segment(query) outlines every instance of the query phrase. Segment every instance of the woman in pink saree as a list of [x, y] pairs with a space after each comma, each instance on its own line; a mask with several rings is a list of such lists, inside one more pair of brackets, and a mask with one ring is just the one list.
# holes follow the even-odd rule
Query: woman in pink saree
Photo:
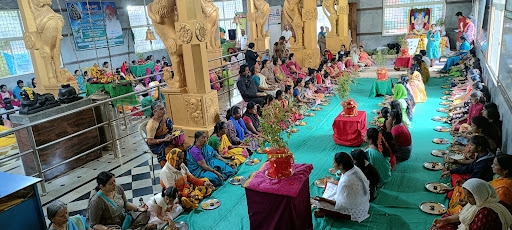
[[360, 52], [359, 57], [359, 62], [361, 62], [365, 64], [365, 66], [371, 66], [376, 63], [375, 62], [368, 54], [368, 53], [364, 51], [364, 47], [362, 46], [360, 46], [359, 49]]
[[294, 53], [290, 53], [289, 56], [289, 60], [287, 64], [288, 69], [289, 67], [289, 71], [291, 74], [295, 74], [298, 76], [296, 77], [302, 78], [304, 79], [307, 75], [307, 73], [301, 69], [301, 68], [296, 61]]

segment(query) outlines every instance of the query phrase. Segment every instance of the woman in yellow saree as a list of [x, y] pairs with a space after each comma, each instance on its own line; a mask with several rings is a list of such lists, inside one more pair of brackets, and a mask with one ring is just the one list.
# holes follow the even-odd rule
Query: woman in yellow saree
[[238, 166], [245, 162], [248, 157], [248, 153], [246, 149], [238, 147], [234, 147], [230, 142], [226, 134], [226, 123], [222, 121], [216, 124], [214, 128], [214, 132], [208, 141], [208, 145], [212, 146], [212, 148], [216, 150], [223, 158], [231, 160], [232, 163]]
[[409, 80], [408, 85], [412, 94], [414, 98], [415, 103], [421, 103], [426, 101], [427, 100], [427, 96], [424, 83], [421, 75], [414, 67], [409, 70]]

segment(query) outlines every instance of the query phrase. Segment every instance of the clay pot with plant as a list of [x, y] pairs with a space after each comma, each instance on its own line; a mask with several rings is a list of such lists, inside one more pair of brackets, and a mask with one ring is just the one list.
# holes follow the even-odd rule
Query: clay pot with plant
[[354, 100], [353, 98], [348, 98], [350, 97], [351, 85], [353, 84], [357, 84], [358, 72], [354, 72], [356, 73], [352, 75], [347, 74], [349, 73], [344, 73], [338, 80], [338, 86], [335, 90], [335, 92], [341, 100], [341, 104], [343, 108], [342, 115], [348, 117], [357, 116], [357, 104]]
[[383, 52], [379, 50], [377, 53], [375, 61], [376, 61], [377, 67], [377, 72], [376, 70], [377, 76], [377, 80], [387, 80], [388, 78], [388, 72], [386, 68], [386, 60], [383, 55], [382, 53]]

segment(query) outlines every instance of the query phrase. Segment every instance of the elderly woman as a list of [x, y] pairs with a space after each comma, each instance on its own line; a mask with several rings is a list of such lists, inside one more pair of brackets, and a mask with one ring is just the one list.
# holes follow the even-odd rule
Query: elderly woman
[[183, 212], [183, 208], [178, 204], [178, 189], [174, 187], [170, 187], [168, 188], [164, 188], [161, 193], [159, 193], [149, 199], [149, 200], [146, 204], [150, 213], [150, 217], [149, 224], [157, 225], [157, 229], [161, 229], [168, 224], [173, 230], [175, 227], [173, 219]]
[[435, 219], [433, 223], [432, 229], [446, 230], [450, 229], [469, 230], [483, 229], [490, 230], [507, 230], [512, 224], [512, 216], [505, 206], [500, 203], [498, 196], [494, 188], [487, 182], [483, 180], [474, 178], [468, 180], [462, 185], [468, 204], [462, 208], [461, 212], [458, 214]]
[[67, 205], [61, 201], [55, 200], [47, 206], [47, 216], [50, 221], [49, 230], [58, 230], [62, 229], [73, 230], [92, 230], [86, 222], [86, 218], [80, 215], [69, 217], [68, 212]]
[[208, 139], [204, 131], [197, 131], [194, 136], [194, 144], [187, 149], [187, 164], [193, 176], [200, 178], [206, 177], [216, 188], [222, 186], [224, 180], [236, 174], [236, 167], [233, 163], [229, 162], [221, 157], [211, 146], [207, 145], [207, 141]]
[[[121, 227], [124, 229], [135, 229], [139, 227], [143, 227], [148, 223], [149, 217], [149, 213], [147, 212], [147, 204], [140, 207], [128, 202], [123, 187], [116, 185], [115, 176], [111, 173], [103, 170], [96, 178], [97, 183], [96, 192], [89, 201], [88, 208], [87, 207], [88, 213], [87, 219], [90, 226], [94, 229], [108, 230], [113, 229], [117, 229]], [[127, 212], [132, 212], [128, 216]], [[145, 226], [147, 227], [151, 229], [150, 226]]]
[[342, 171], [339, 182], [332, 179], [328, 179], [328, 186], [336, 186], [336, 190], [335, 194], [329, 195], [324, 194], [325, 197], [315, 197], [314, 199], [318, 209], [313, 213], [317, 217], [323, 217], [327, 215], [347, 219], [360, 222], [369, 217], [368, 213], [370, 196], [369, 182], [362, 171], [357, 167], [354, 166], [353, 160], [349, 154], [344, 152], [340, 152], [335, 155], [333, 162], [334, 169]]
[[163, 188], [174, 187], [178, 189], [179, 197], [181, 197], [180, 202], [183, 207], [188, 210], [197, 208], [199, 203], [203, 197], [210, 195], [215, 188], [212, 183], [211, 184], [207, 178], [200, 179], [191, 174], [188, 168], [184, 165], [185, 157], [184, 151], [174, 148], [168, 153], [166, 158], [167, 162], [160, 172], [160, 182]]
[[460, 44], [459, 50], [448, 57], [447, 61], [443, 67], [439, 72], [439, 73], [444, 74], [448, 73], [448, 72], [452, 66], [453, 66], [457, 63], [462, 59], [465, 58], [471, 48], [470, 44], [468, 41], [467, 35], [463, 34], [460, 38], [461, 46]]
[[238, 147], [234, 147], [230, 142], [226, 134], [227, 130], [226, 126], [226, 122], [220, 121], [215, 125], [213, 134], [211, 136], [208, 141], [208, 145], [210, 145], [216, 151], [221, 154], [224, 158], [232, 160], [230, 161], [237, 166], [241, 165], [248, 157], [248, 153], [246, 149]]
[[166, 114], [165, 108], [163, 103], [159, 101], [152, 102], [151, 109], [152, 113], [146, 127], [147, 143], [149, 147], [153, 154], [157, 155], [158, 160], [162, 168], [164, 167], [166, 160], [166, 153], [167, 153], [174, 148], [179, 148], [185, 151], [185, 141], [184, 134], [179, 131], [173, 131], [173, 122]]

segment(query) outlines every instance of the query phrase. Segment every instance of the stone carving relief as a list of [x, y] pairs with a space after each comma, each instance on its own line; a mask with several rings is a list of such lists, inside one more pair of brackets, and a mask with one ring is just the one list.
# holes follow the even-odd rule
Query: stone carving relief
[[196, 38], [201, 42], [205, 41], [207, 36], [207, 29], [205, 27], [204, 23], [200, 22], [197, 22], [195, 28], [195, 30]]
[[218, 120], [219, 113], [218, 98], [214, 96], [215, 97], [210, 97], [206, 99], [206, 105], [207, 122], [210, 124], [216, 123]]
[[303, 60], [304, 66], [309, 67], [318, 66], [318, 55], [319, 51], [316, 49], [314, 50], [305, 50], [303, 54]]
[[63, 17], [59, 14], [55, 13], [51, 7], [52, 1], [50, 0], [29, 0], [29, 6], [30, 10], [33, 15], [36, 27], [36, 31], [24, 33], [24, 38], [27, 48], [33, 50], [37, 50], [42, 58], [46, 69], [46, 75], [50, 83], [67, 82], [68, 80], [69, 72], [60, 69], [61, 63], [61, 52], [60, 52], [62, 36], [62, 30], [64, 23]]
[[181, 42], [185, 44], [189, 44], [192, 40], [192, 31], [191, 27], [187, 24], [180, 24], [179, 31], [179, 38]]
[[302, 18], [302, 14], [300, 6], [300, 4], [302, 0], [285, 0], [284, 2], [283, 9], [283, 13], [285, 17], [287, 22], [290, 23], [295, 33], [295, 41], [294, 43], [299, 46], [302, 46], [303, 42], [303, 28], [304, 26]]
[[349, 9], [348, 5], [343, 5], [345, 6], [338, 6], [340, 13], [340, 14], [344, 15], [348, 15], [349, 13]]
[[332, 28], [333, 28], [332, 32], [335, 34], [337, 34], [337, 21], [338, 17], [337, 12], [335, 8], [336, 0], [324, 0], [322, 6], [323, 11], [330, 23], [331, 27]]
[[171, 88], [182, 88], [186, 86], [184, 74], [184, 66], [181, 46], [177, 44], [176, 36], [177, 37], [175, 24], [178, 20], [176, 4], [176, 0], [154, 0], [152, 3], [148, 4], [148, 14], [152, 21], [154, 29], [161, 39], [165, 46], [167, 51], [168, 52], [173, 63], [174, 77], [173, 79], [171, 71], [164, 71], [164, 80]]
[[264, 29], [265, 25], [266, 25], [269, 18], [270, 10], [269, 4], [264, 0], [254, 0], [254, 7], [256, 11], [255, 14], [256, 30], [257, 38], [261, 38], [269, 36], [268, 33], [268, 29], [265, 34]]
[[202, 103], [200, 98], [189, 98], [185, 99], [185, 104], [187, 111], [189, 125], [194, 126], [199, 126], [199, 127], [203, 126], [203, 122]]
[[201, 7], [204, 18], [207, 24], [206, 27], [207, 31], [206, 44], [207, 49], [218, 49], [220, 45], [220, 43], [216, 38], [218, 29], [219, 15], [219, 10], [217, 6], [213, 3], [213, 0], [201, 0]]

